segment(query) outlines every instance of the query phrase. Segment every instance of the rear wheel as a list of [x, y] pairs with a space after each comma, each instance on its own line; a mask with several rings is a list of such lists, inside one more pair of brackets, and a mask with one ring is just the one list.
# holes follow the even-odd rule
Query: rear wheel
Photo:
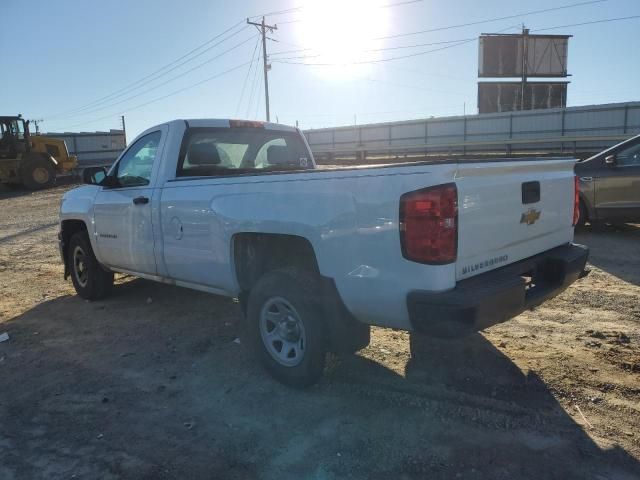
[[114, 278], [114, 274], [103, 269], [94, 255], [87, 233], [82, 231], [74, 234], [69, 242], [67, 258], [69, 263], [69, 269], [74, 287], [78, 295], [83, 298], [89, 300], [97, 300], [105, 297], [109, 294], [113, 284]]
[[248, 334], [260, 361], [269, 373], [282, 383], [296, 387], [305, 387], [316, 383], [323, 374], [328, 346], [325, 327], [317, 297], [319, 293], [318, 287], [313, 275], [297, 268], [288, 268], [269, 272], [260, 279], [250, 292], [247, 307]]
[[51, 186], [55, 183], [56, 177], [56, 171], [54, 166], [49, 160], [42, 158], [29, 160], [22, 166], [22, 182], [25, 187], [30, 190], [40, 190]]

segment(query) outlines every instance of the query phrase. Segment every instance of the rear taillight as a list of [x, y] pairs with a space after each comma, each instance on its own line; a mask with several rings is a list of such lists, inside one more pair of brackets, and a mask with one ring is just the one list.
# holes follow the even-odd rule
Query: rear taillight
[[573, 220], [572, 225], [575, 226], [578, 224], [580, 213], [580, 207], [579, 203], [580, 201], [579, 195], [580, 191], [579, 178], [578, 176], [574, 176], [574, 199]]
[[403, 256], [409, 260], [422, 263], [433, 264], [443, 264], [455, 262], [457, 254], [457, 237], [458, 215], [457, 189], [455, 184], [451, 183], [412, 192], [402, 195], [400, 202], [400, 237]]

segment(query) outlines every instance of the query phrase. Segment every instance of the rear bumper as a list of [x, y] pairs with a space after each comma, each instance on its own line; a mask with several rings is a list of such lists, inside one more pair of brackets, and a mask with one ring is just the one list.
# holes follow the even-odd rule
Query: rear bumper
[[569, 244], [542, 253], [499, 269], [458, 282], [453, 290], [437, 293], [426, 291], [413, 291], [408, 294], [407, 301], [410, 320], [414, 330], [437, 334], [453, 335], [480, 330], [513, 318], [525, 310], [532, 308], [557, 295], [578, 279], [585, 275], [585, 267], [589, 251], [585, 245]]

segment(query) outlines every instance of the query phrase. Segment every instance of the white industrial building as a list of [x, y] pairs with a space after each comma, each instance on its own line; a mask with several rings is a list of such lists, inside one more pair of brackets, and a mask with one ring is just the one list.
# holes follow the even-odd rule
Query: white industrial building
[[43, 135], [64, 140], [66, 144], [70, 154], [78, 156], [79, 165], [84, 167], [92, 165], [104, 165], [111, 164], [116, 159], [126, 146], [126, 136], [123, 130], [112, 129], [108, 132], [67, 132], [59, 133], [51, 132]]

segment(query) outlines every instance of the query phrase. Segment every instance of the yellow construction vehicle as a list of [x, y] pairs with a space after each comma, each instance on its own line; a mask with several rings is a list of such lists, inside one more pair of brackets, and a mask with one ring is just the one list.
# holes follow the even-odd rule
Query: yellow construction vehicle
[[65, 142], [59, 139], [37, 135], [30, 135], [29, 128], [29, 121], [25, 121], [19, 114], [18, 116], [0, 116], [0, 183], [13, 184], [20, 184], [31, 190], [36, 190], [48, 187], [55, 183], [57, 175], [69, 172], [77, 167], [77, 157], [69, 155]]

